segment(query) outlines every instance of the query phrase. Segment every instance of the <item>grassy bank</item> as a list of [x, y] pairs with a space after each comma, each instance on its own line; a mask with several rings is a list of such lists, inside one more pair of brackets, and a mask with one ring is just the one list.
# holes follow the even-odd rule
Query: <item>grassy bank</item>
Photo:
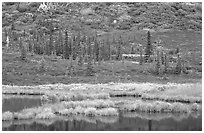
[[125, 64], [121, 61], [108, 61], [93, 65], [94, 72], [95, 72], [93, 76], [86, 76], [87, 63], [82, 66], [77, 66], [77, 62], [74, 62], [75, 70], [75, 74], [71, 76], [66, 74], [68, 70], [66, 69], [69, 65], [69, 61], [64, 59], [60, 59], [55, 56], [45, 56], [45, 71], [38, 70], [39, 66], [39, 62], [43, 56], [37, 55], [32, 56], [31, 54], [28, 55], [26, 60], [22, 61], [19, 57], [20, 57], [20, 53], [16, 52], [8, 53], [3, 52], [2, 59], [2, 83], [6, 85], [35, 85], [50, 84], [61, 83], [65, 84], [76, 83], [97, 83], [120, 82], [127, 83], [134, 82], [143, 82], [164, 83], [171, 82], [182, 83], [197, 82], [201, 80], [202, 74], [201, 72], [193, 71], [189, 74], [185, 74], [177, 75], [174, 74], [157, 76], [151, 73], [152, 64], [146, 64], [142, 66], [134, 62], [130, 61], [125, 61]]

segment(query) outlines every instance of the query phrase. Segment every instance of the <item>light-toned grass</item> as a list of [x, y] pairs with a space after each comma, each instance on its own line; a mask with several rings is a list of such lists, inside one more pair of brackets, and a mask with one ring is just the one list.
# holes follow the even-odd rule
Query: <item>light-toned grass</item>
[[22, 120], [31, 119], [35, 118], [35, 113], [33, 112], [27, 112], [25, 113], [21, 112], [19, 113], [17, 112], [14, 113], [14, 118], [19, 119], [17, 120]]
[[13, 113], [9, 111], [5, 112], [2, 114], [2, 120], [5, 121], [9, 120], [13, 120]]
[[95, 116], [96, 114], [96, 108], [92, 107], [89, 107], [84, 110], [84, 114], [87, 116]]
[[116, 116], [120, 114], [118, 113], [117, 109], [113, 108], [102, 108], [104, 109], [100, 109], [96, 111], [97, 116], [98, 115], [105, 116], [112, 116], [116, 115]]
[[108, 99], [110, 98], [109, 93], [102, 92], [100, 93], [87, 93], [83, 92], [85, 93], [73, 92], [68, 93], [64, 92], [66, 93], [56, 93], [58, 94], [51, 93], [44, 95], [41, 97], [41, 100], [45, 102], [50, 102], [65, 101], [80, 101], [90, 99]]
[[42, 112], [36, 115], [36, 118], [39, 119], [51, 119], [56, 117], [56, 115], [52, 112], [51, 108], [44, 108]]
[[167, 95], [151, 94], [142, 94], [141, 98], [144, 100], [158, 100], [170, 102], [175, 102], [190, 103], [201, 103], [202, 101], [202, 97], [197, 97], [189, 96], [183, 95], [185, 96], [179, 95], [176, 96], [172, 95]]
[[196, 103], [193, 103], [191, 106], [191, 110], [194, 111], [196, 111], [200, 110], [201, 107], [199, 107], [201, 106]]
[[120, 107], [121, 110], [132, 111], [130, 112], [134, 111], [149, 112], [160, 112], [177, 113], [187, 113], [193, 111], [198, 111], [200, 109], [200, 105], [196, 104], [197, 103], [190, 105], [184, 104], [177, 102], [171, 103], [159, 101], [149, 102], [151, 103], [147, 102], [144, 102], [140, 100], [135, 101], [134, 103], [130, 104], [127, 103]]
[[170, 106], [170, 110], [173, 112], [182, 112], [186, 113], [190, 111], [188, 106], [185, 105], [181, 103], [175, 102], [176, 103], [172, 103]]
[[64, 104], [66, 108], [74, 108], [78, 106], [84, 107], [85, 108], [89, 107], [102, 108], [110, 107], [114, 107], [115, 105], [113, 101], [109, 100], [95, 99], [97, 100], [89, 100], [77, 101], [63, 102], [63, 104]]
[[191, 84], [189, 83], [183, 84], [169, 83], [165, 84], [147, 83], [113, 83], [109, 84], [72, 84], [68, 85], [60, 84], [32, 86], [13, 86], [3, 85], [2, 88], [2, 92], [8, 94], [15, 94], [19, 95], [22, 94], [26, 95], [30, 94], [37, 95], [44, 95], [41, 100], [47, 101], [51, 100], [68, 101], [72, 100], [77, 101], [75, 100], [96, 99], [109, 99], [110, 95], [115, 96], [115, 95], [128, 96], [136, 96], [141, 95], [145, 99], [155, 99], [168, 100], [174, 102], [178, 102], [183, 100], [185, 102], [202, 102], [202, 84], [200, 83]]
[[63, 115], [67, 116], [72, 115], [73, 111], [73, 108], [68, 108], [70, 109], [64, 109], [59, 111], [60, 116], [61, 115]]

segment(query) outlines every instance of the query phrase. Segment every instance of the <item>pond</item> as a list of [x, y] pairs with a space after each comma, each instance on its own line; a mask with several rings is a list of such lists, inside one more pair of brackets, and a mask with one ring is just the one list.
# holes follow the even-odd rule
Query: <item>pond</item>
[[[106, 130], [107, 131], [141, 131], [139, 130], [146, 131], [150, 130], [157, 131], [161, 130], [163, 131], [167, 131], [171, 130], [176, 131], [187, 131], [191, 130], [202, 131], [202, 110], [194, 113], [164, 113], [159, 113], [125, 112], [119, 112], [119, 116], [107, 117], [90, 117], [81, 115], [65, 116], [59, 116], [59, 118], [48, 120], [50, 119], [44, 120], [39, 119], [29, 120], [20, 120], [6, 121], [2, 121], [2, 130], [7, 131], [52, 131], [56, 130], [61, 131], [102, 131]], [[25, 108], [28, 108], [40, 106], [44, 103], [41, 102], [40, 96], [12, 96], [6, 95], [8, 96], [3, 96], [2, 112], [9, 111], [13, 112], [17, 112]]]
[[2, 112], [10, 111], [12, 112], [16, 112], [20, 111], [25, 108], [29, 108], [39, 106], [41, 106], [42, 102], [41, 104], [41, 100], [40, 96], [17, 96], [8, 95], [4, 96], [1, 97], [3, 97], [2, 104]]
[[[196, 117], [191, 115], [182, 117], [182, 119], [176, 119], [172, 117], [168, 117], [160, 120], [143, 118], [133, 114], [126, 115], [122, 113], [120, 113], [119, 117], [115, 118], [103, 118], [103, 120], [90, 117], [84, 118], [76, 117], [64, 119], [52, 120], [40, 120], [14, 121], [6, 123], [7, 122], [3, 122], [3, 129], [1, 130], [8, 131], [55, 131], [53, 130], [62, 131], [115, 131], [150, 131], [148, 130], [157, 131], [161, 130], [164, 131], [188, 131], [192, 130], [201, 131], [202, 129], [202, 115], [200, 111], [199, 114], [196, 114]], [[148, 118], [151, 118], [151, 114], [150, 117]]]

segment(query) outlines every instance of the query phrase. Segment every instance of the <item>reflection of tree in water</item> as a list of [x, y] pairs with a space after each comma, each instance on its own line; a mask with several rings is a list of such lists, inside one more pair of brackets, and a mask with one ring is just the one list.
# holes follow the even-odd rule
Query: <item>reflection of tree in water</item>
[[124, 115], [122, 116], [130, 118], [138, 117], [142, 119], [150, 120], [154, 120], [159, 121], [164, 119], [171, 118], [175, 120], [176, 121], [183, 121], [181, 120], [186, 119], [188, 118], [190, 114], [193, 115], [197, 114], [199, 117], [199, 113], [197, 112], [193, 113], [152, 113], [136, 112], [126, 112], [122, 114]]
[[149, 131], [151, 131], [152, 125], [152, 120], [148, 120], [148, 123]]
[[68, 121], [65, 121], [65, 131], [68, 131], [69, 129]]

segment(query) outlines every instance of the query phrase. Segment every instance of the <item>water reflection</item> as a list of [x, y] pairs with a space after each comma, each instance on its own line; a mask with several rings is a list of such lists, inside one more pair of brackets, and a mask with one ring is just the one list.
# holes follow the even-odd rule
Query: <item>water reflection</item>
[[[162, 117], [155, 116], [150, 116], [154, 114], [150, 114], [145, 116], [145, 113], [140, 113], [140, 115], [139, 115], [135, 113], [120, 113], [118, 117], [87, 117], [82, 115], [77, 116], [65, 117], [59, 117], [55, 119], [51, 120], [42, 120], [38, 119], [34, 120], [26, 120], [7, 122], [3, 122], [3, 130], [19, 130], [30, 131], [28, 130], [34, 131], [39, 130], [44, 131], [42, 130], [49, 131], [57, 130], [64, 131], [91, 131], [91, 130], [95, 131], [97, 130], [101, 131], [105, 130], [110, 131], [116, 130], [115, 131], [123, 130], [122, 131], [128, 130], [126, 131], [148, 130], [152, 131], [151, 130], [155, 131], [160, 130], [176, 130], [174, 131], [180, 130], [184, 131], [189, 130], [202, 130], [202, 114], [196, 114], [197, 118], [193, 117], [193, 115], [188, 115], [187, 119], [182, 116], [183, 119], [179, 119], [179, 121], [172, 117], [169, 117], [170, 115], [166, 117], [162, 114]], [[156, 117], [161, 119], [155, 119]], [[178, 113], [177, 116], [174, 117], [178, 117]]]
[[151, 131], [152, 124], [152, 120], [148, 120], [148, 123], [149, 131]]

